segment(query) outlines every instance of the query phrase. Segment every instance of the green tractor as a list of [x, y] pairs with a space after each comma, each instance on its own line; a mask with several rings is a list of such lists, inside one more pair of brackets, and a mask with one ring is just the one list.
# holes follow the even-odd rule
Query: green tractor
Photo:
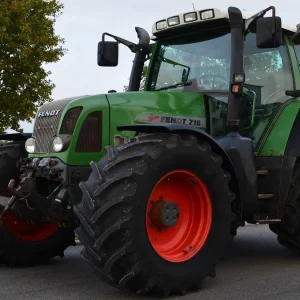
[[[119, 43], [125, 45], [135, 54], [128, 90], [123, 93], [110, 92], [102, 95], [71, 98], [45, 104], [38, 111], [35, 122], [33, 136], [26, 141], [26, 149], [30, 155], [23, 163], [20, 179], [11, 179], [8, 186], [12, 197], [2, 213], [2, 228], [6, 228], [6, 240], [0, 239], [0, 252], [6, 253], [6, 260], [31, 261], [50, 258], [62, 253], [73, 239], [74, 228], [83, 245], [82, 255], [102, 280], [114, 287], [141, 295], [148, 293], [164, 296], [199, 289], [206, 276], [215, 277], [215, 266], [239, 227], [247, 223], [269, 224], [271, 230], [278, 235], [278, 241], [292, 251], [300, 253], [300, 103], [300, 27], [295, 28], [282, 25], [280, 17], [276, 16], [274, 7], [270, 7], [252, 16], [245, 16], [238, 8], [230, 7], [227, 11], [209, 9], [176, 15], [156, 22], [153, 27], [152, 45], [149, 34], [143, 29], [137, 27], [138, 44], [104, 32], [98, 47], [98, 66], [117, 67]], [[33, 226], [34, 232], [10, 229], [6, 216]], [[140, 85], [145, 63], [148, 67], [147, 77], [142, 91]], [[106, 35], [115, 40], [105, 41]]]

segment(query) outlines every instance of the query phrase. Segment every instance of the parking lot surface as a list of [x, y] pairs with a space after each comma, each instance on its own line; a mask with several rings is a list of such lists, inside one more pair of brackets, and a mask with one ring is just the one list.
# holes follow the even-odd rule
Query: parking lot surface
[[[300, 258], [290, 254], [288, 250], [278, 244], [275, 235], [264, 225], [254, 226], [250, 225], [240, 229], [228, 256], [219, 263], [217, 269], [217, 277], [213, 279], [208, 279], [204, 282], [202, 290], [197, 293], [190, 294], [180, 297], [173, 297], [169, 299], [194, 300], [199, 299], [212, 300], [223, 299], [237, 300], [284, 299], [300, 299]], [[0, 300], [108, 300], [151, 299], [150, 297], [144, 298], [121, 292], [103, 283], [94, 276], [90, 268], [82, 259], [80, 255], [81, 245], [67, 249], [64, 259], [53, 259], [50, 264], [29, 268], [11, 268], [0, 266]]]

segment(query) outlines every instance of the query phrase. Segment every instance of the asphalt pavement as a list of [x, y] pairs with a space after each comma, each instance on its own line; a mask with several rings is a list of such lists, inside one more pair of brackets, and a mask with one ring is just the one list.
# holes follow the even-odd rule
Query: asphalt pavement
[[[213, 279], [207, 279], [204, 283], [201, 291], [180, 297], [173, 297], [169, 299], [194, 300], [202, 299], [209, 300], [251, 300], [270, 299], [275, 300], [280, 299], [289, 300], [300, 299], [300, 257], [292, 256], [288, 250], [278, 244], [275, 236], [266, 225], [251, 225], [240, 229], [228, 257], [222, 260], [217, 267], [217, 277]], [[9, 268], [0, 266], [0, 300], [107, 300], [152, 299], [149, 297], [136, 297], [130, 294], [122, 293], [98, 280], [93, 274], [90, 268], [82, 259], [80, 255], [81, 245], [67, 249], [64, 259], [53, 259], [50, 264], [29, 268]]]

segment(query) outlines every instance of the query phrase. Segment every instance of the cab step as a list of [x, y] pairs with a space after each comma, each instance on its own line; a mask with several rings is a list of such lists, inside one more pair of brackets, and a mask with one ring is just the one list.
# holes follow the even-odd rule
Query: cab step
[[281, 220], [279, 219], [264, 219], [260, 220], [257, 220], [257, 223], [262, 224], [276, 224], [281, 223]]
[[268, 214], [266, 213], [260, 213], [259, 212], [254, 215], [252, 220], [247, 221], [248, 223], [255, 224], [274, 224], [279, 223], [282, 221], [274, 216], [268, 216]]
[[258, 199], [265, 200], [269, 199], [273, 199], [275, 195], [273, 194], [258, 194]]
[[260, 169], [262, 170], [257, 170], [257, 175], [268, 175], [269, 173], [269, 171], [265, 169]]

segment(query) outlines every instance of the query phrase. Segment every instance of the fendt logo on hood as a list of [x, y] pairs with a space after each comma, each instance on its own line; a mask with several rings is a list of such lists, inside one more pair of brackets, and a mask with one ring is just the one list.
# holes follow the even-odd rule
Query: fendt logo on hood
[[37, 116], [38, 118], [42, 117], [46, 117], [57, 116], [60, 111], [61, 110], [50, 110], [52, 111], [47, 111], [39, 112]]

